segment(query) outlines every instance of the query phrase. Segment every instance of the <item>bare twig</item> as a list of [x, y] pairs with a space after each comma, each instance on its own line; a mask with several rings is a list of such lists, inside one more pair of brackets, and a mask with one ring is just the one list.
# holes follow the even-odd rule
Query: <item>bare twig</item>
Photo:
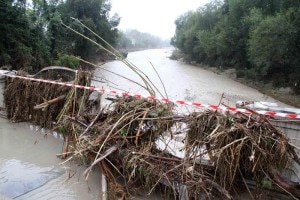
[[95, 160], [94, 161], [84, 172], [85, 173], [83, 173], [86, 178], [88, 178], [88, 175], [92, 168], [99, 162], [104, 159], [112, 153], [117, 150], [117, 146], [113, 146], [111, 147], [107, 150], [104, 153], [101, 157]]

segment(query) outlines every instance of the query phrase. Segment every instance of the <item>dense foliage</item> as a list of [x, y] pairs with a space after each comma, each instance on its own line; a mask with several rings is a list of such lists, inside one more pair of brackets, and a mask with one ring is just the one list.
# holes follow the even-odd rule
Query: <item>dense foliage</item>
[[71, 17], [78, 19], [111, 44], [115, 46], [118, 36], [118, 32], [117, 28], [120, 18], [116, 15], [109, 17], [109, 12], [111, 8], [109, 0], [38, 0], [27, 1], [25, 0], [0, 0], [0, 66], [9, 65], [14, 69], [24, 68], [28, 70], [36, 71], [45, 66], [58, 63], [67, 63], [73, 66], [79, 65], [74, 56], [86, 59], [96, 59], [102, 52], [98, 49], [89, 41], [65, 28], [61, 23], [62, 22], [79, 32], [95, 40], [99, 43], [105, 46], [105, 44], [73, 20], [72, 21]]
[[194, 12], [187, 13], [179, 17], [176, 21], [176, 31], [171, 43], [185, 54], [186, 59], [224, 68], [233, 67], [237, 70], [237, 76], [243, 76], [256, 81], [271, 82], [275, 86], [289, 86], [293, 88], [296, 93], [300, 94], [300, 0], [223, 0], [225, 1], [215, 0]]
[[118, 44], [118, 48], [122, 49], [133, 50], [143, 49], [156, 48], [160, 48], [170, 46], [170, 41], [168, 40], [163, 40], [160, 38], [156, 36], [152, 35], [148, 33], [144, 33], [140, 32], [137, 30], [131, 29], [133, 30], [128, 30], [124, 32], [120, 32], [119, 34], [120, 38]]

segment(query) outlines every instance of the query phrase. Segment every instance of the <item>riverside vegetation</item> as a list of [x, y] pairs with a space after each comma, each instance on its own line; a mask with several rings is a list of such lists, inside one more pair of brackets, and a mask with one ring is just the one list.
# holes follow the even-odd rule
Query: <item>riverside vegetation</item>
[[184, 55], [185, 60], [193, 61], [224, 69], [235, 68], [237, 77], [242, 77], [248, 80], [265, 84], [271, 83], [275, 87], [290, 87], [295, 95], [300, 95], [300, 89], [300, 22], [300, 1], [278, 0], [226, 0], [222, 1], [216, 0], [197, 10], [197, 11], [185, 13], [176, 20], [176, 31], [175, 35], [172, 39], [172, 44], [180, 50]]
[[[10, 69], [17, 70], [22, 69], [32, 73], [38, 71], [42, 68], [51, 65], [58, 65], [73, 68], [86, 67], [80, 59], [96, 62], [106, 60], [109, 55], [79, 35], [69, 31], [61, 24], [63, 23], [71, 27], [80, 33], [95, 40], [104, 47], [108, 47], [105, 42], [96, 37], [81, 25], [75, 23], [71, 18], [76, 18], [89, 27], [112, 46], [124, 49], [128, 48], [133, 49], [140, 49], [155, 48], [165, 46], [166, 42], [152, 35], [132, 30], [129, 32], [121, 32], [117, 27], [121, 19], [118, 14], [110, 15], [111, 5], [110, 0], [92, 0], [78, 1], [68, 0], [64, 1], [56, 0], [3, 0], [0, 4], [0, 67], [5, 66], [11, 66]], [[135, 43], [132, 42], [135, 37]]]

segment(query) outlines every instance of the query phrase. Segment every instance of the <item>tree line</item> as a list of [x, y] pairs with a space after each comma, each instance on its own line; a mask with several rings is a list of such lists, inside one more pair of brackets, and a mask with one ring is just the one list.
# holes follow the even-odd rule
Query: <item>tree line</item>
[[176, 27], [176, 32], [171, 42], [176, 47], [185, 55], [185, 59], [223, 68], [236, 68], [237, 76], [267, 83], [271, 83], [277, 87], [291, 87], [298, 94], [300, 94], [300, 0], [294, 0], [215, 0], [194, 12], [189, 12], [182, 15], [175, 21]]
[[134, 29], [129, 29], [131, 30], [123, 31], [125, 32], [120, 31], [119, 38], [117, 46], [118, 48], [123, 49], [133, 50], [146, 49], [161, 48], [170, 46], [170, 41], [168, 40], [164, 40], [158, 37], [148, 33], [144, 33]]
[[87, 40], [62, 26], [62, 22], [80, 33], [89, 37], [106, 47], [106, 44], [78, 23], [75, 22], [71, 17], [78, 19], [105, 40], [112, 45], [117, 44], [118, 35], [118, 31], [117, 27], [121, 18], [117, 15], [110, 17], [109, 13], [111, 8], [110, 0], [34, 0], [30, 1], [22, 0], [0, 0], [0, 66], [9, 65], [15, 70], [22, 69], [26, 69], [32, 71], [36, 71], [48, 65], [57, 64], [69, 65], [69, 67], [76, 67], [79, 63], [78, 57], [85, 59], [94, 59], [102, 55], [104, 51], [100, 49]]

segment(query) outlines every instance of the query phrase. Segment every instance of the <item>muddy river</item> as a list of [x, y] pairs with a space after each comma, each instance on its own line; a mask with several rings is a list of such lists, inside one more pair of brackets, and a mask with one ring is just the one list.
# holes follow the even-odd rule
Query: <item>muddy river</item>
[[[100, 199], [101, 193], [101, 175], [98, 170], [93, 173], [86, 182], [82, 174], [85, 166], [79, 166], [75, 163], [71, 163], [64, 165], [60, 165], [62, 161], [55, 156], [61, 152], [63, 141], [58, 133], [42, 129], [38, 127], [25, 123], [12, 124], [6, 119], [0, 118], [0, 200], [6, 197], [14, 199], [58, 199], [77, 200]], [[199, 67], [186, 64], [168, 59], [171, 53], [171, 49], [159, 49], [134, 52], [128, 54], [128, 60], [140, 68], [159, 89], [164, 94], [164, 86], [170, 99], [183, 99], [187, 101], [196, 101], [207, 104], [218, 104], [223, 94], [222, 103], [233, 106], [237, 100], [258, 101], [266, 101], [277, 102], [280, 106], [284, 105], [271, 98], [260, 93], [256, 90], [241, 84], [226, 77], [203, 69]], [[132, 83], [114, 74], [117, 73], [138, 82], [142, 83], [141, 79], [131, 70], [120, 61], [114, 61], [101, 66], [105, 69], [97, 68], [95, 74], [99, 81], [101, 76], [106, 83], [94, 82], [96, 86], [114, 89], [116, 88], [134, 93], [148, 94], [142, 87]], [[108, 72], [108, 69], [114, 73]], [[160, 78], [156, 75], [159, 74]]]
[[43, 199], [71, 200], [84, 199], [99, 199], [101, 188], [101, 176], [99, 172], [94, 172], [90, 179], [86, 182], [82, 174], [85, 168], [73, 163], [59, 165], [63, 161], [55, 156], [61, 152], [62, 144], [62, 139], [58, 133], [45, 130], [38, 127], [23, 123], [13, 124], [0, 117], [0, 200], [2, 195], [10, 198], [19, 200], [24, 199], [36, 200]]
[[[240, 100], [247, 101], [265, 101], [276, 102], [281, 106], [285, 106], [285, 105], [261, 93], [254, 89], [237, 82], [227, 77], [199, 67], [168, 59], [173, 49], [155, 49], [153, 50], [148, 50], [131, 53], [128, 54], [128, 60], [144, 72], [163, 95], [165, 89], [169, 98], [175, 100], [197, 101], [206, 104], [219, 104], [221, 98], [223, 93], [222, 102], [227, 105], [235, 106], [236, 101]], [[113, 83], [107, 81], [106, 84], [98, 84], [99, 86], [115, 88], [130, 92], [136, 94], [148, 94], [146, 90], [136, 84], [129, 81], [115, 74], [118, 74], [129, 78], [142, 84], [144, 82], [133, 71], [120, 61], [113, 61], [102, 66], [96, 70], [96, 75], [100, 77], [104, 77]], [[157, 97], [161, 96], [156, 92]], [[113, 72], [106, 71], [108, 70]]]

